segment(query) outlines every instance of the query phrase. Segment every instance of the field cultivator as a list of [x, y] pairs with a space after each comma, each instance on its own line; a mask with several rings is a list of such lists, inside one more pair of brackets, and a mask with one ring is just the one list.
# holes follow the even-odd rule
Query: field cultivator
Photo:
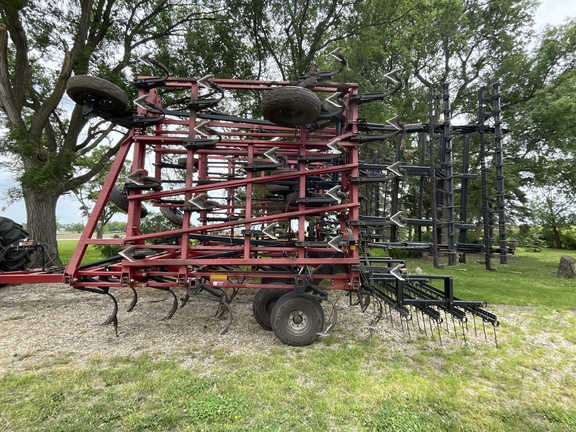
[[[128, 109], [128, 99], [122, 91], [104, 80], [86, 76], [74, 77], [67, 91], [72, 99], [83, 106], [84, 114], [103, 118], [130, 129], [130, 136], [123, 142], [73, 256], [67, 267], [1, 273], [0, 283], [63, 282], [77, 289], [107, 295], [115, 306], [106, 324], [117, 326], [118, 304], [112, 292], [117, 289], [132, 290], [135, 307], [139, 288], [147, 287], [165, 291], [173, 300], [167, 320], [194, 295], [213, 300], [224, 323], [221, 332], [226, 331], [233, 320], [229, 304], [240, 289], [254, 289], [253, 311], [256, 321], [288, 345], [307, 345], [329, 332], [334, 323], [335, 309], [327, 294], [334, 290], [347, 292], [362, 311], [375, 310], [372, 326], [392, 309], [408, 320], [416, 312], [439, 324], [449, 315], [463, 324], [469, 314], [497, 327], [497, 318], [483, 309], [483, 301], [464, 301], [455, 297], [451, 277], [407, 273], [405, 261], [373, 256], [370, 252], [386, 243], [384, 230], [400, 230], [410, 222], [403, 212], [366, 214], [366, 198], [362, 193], [366, 184], [400, 182], [411, 168], [402, 165], [399, 159], [375, 166], [359, 159], [363, 142], [395, 140], [407, 132], [397, 117], [367, 133], [368, 124], [357, 116], [359, 104], [385, 98], [401, 88], [396, 71], [388, 75], [394, 88], [384, 93], [359, 94], [357, 84], [329, 82], [334, 73], [319, 72], [313, 67], [296, 83], [232, 79], [160, 77], [139, 77], [135, 82], [139, 92], [135, 110]], [[112, 200], [127, 210], [127, 229], [123, 238], [98, 239], [93, 236], [107, 200]], [[174, 229], [145, 234], [141, 230], [142, 217], [153, 207], [174, 225]], [[244, 118], [223, 113], [248, 98], [260, 100], [265, 119]], [[120, 248], [118, 255], [89, 264], [81, 264], [88, 245], [111, 245]], [[120, 172], [129, 157], [132, 163], [127, 183], [118, 187]], [[332, 308], [327, 325], [323, 308]], [[420, 175], [429, 176], [436, 170], [430, 168]], [[419, 125], [427, 133], [430, 127]]]

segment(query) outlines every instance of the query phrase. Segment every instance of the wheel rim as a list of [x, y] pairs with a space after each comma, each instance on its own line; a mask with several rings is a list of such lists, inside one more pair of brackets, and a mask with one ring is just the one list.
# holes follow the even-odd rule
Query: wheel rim
[[100, 108], [104, 110], [111, 111], [115, 110], [117, 108], [115, 103], [113, 101], [105, 99], [99, 99], [97, 102]]
[[287, 315], [286, 322], [286, 327], [295, 335], [304, 334], [307, 330], [310, 324], [310, 318], [306, 310], [298, 308], [293, 310]]

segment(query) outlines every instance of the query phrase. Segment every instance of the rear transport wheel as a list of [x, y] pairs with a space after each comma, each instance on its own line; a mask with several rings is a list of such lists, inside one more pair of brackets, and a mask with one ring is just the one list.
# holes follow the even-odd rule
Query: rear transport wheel
[[264, 288], [257, 291], [253, 299], [252, 307], [254, 318], [262, 328], [268, 331], [272, 331], [271, 318], [272, 309], [277, 302], [281, 297], [290, 293], [290, 290], [278, 289], [268, 289]]
[[283, 343], [293, 346], [304, 346], [312, 344], [318, 337], [324, 326], [324, 312], [319, 301], [311, 296], [294, 293], [290, 293], [281, 297], [276, 303], [272, 310], [271, 319], [272, 328], [275, 334]]

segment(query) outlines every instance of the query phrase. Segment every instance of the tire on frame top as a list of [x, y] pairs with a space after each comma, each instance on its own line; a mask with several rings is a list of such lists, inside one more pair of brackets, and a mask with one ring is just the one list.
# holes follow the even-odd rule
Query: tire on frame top
[[264, 118], [280, 126], [291, 127], [295, 127], [304, 126], [313, 122], [317, 119], [322, 107], [322, 102], [315, 93], [308, 89], [301, 87], [291, 86], [273, 88], [262, 97], [261, 108]]
[[130, 100], [124, 91], [114, 84], [104, 79], [92, 76], [84, 75], [76, 75], [69, 79], [66, 90], [69, 97], [76, 103], [80, 105], [91, 102], [95, 104], [96, 109], [117, 113], [122, 113], [126, 111]]

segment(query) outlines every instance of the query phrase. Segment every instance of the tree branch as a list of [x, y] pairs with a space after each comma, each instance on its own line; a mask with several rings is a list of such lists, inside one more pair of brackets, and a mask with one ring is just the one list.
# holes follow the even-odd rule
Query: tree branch
[[121, 139], [114, 146], [109, 148], [108, 150], [94, 166], [84, 174], [68, 180], [64, 182], [63, 189], [64, 192], [73, 190], [77, 188], [84, 183], [88, 182], [91, 178], [98, 174], [110, 159], [116, 154], [119, 149], [121, 145], [130, 134], [132, 132], [127, 131]]

